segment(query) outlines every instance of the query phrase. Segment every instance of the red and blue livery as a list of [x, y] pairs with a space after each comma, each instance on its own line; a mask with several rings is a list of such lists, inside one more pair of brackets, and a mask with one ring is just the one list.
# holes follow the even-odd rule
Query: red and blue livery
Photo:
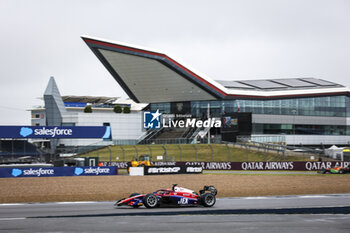
[[172, 189], [160, 189], [152, 193], [146, 194], [132, 193], [128, 198], [124, 198], [116, 202], [114, 206], [128, 206], [136, 208], [143, 206], [148, 208], [152, 208], [164, 206], [178, 206], [182, 207], [187, 206], [197, 206], [212, 207], [216, 202], [217, 189], [213, 186], [204, 186], [204, 188], [197, 193], [192, 190], [176, 186], [178, 185], [174, 183]]

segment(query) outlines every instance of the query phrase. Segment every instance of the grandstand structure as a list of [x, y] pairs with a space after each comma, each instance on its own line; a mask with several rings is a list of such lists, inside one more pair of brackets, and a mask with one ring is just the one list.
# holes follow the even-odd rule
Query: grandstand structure
[[[219, 80], [214, 80], [196, 71], [183, 63], [176, 60], [164, 53], [155, 50], [88, 36], [81, 36], [84, 41], [113, 77], [135, 103], [147, 103], [152, 111], [158, 110], [164, 114], [189, 114], [193, 117], [204, 118], [209, 112], [210, 116], [219, 118], [226, 114], [232, 114], [240, 112], [251, 113], [252, 136], [281, 136], [285, 138], [286, 144], [302, 145], [348, 145], [350, 141], [350, 89], [332, 81], [311, 77], [270, 79], [260, 80]], [[217, 129], [214, 134], [220, 134]]]
[[3, 163], [15, 161], [29, 161], [31, 160], [39, 157], [45, 155], [45, 153], [31, 143], [30, 143], [26, 140], [1, 139], [0, 140], [0, 163]]

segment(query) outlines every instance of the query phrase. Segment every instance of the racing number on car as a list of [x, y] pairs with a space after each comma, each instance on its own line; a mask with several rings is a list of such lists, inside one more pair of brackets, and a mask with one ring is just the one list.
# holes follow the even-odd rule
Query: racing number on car
[[188, 204], [188, 198], [181, 198], [178, 202], [178, 204]]

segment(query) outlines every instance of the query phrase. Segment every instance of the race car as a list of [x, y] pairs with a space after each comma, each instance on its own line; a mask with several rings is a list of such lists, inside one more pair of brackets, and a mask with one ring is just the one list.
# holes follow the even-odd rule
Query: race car
[[146, 194], [132, 193], [128, 198], [124, 198], [116, 202], [114, 206], [129, 206], [135, 208], [137, 208], [141, 206], [145, 206], [147, 208], [152, 208], [166, 206], [177, 206], [181, 207], [186, 206], [197, 206], [212, 207], [216, 202], [217, 189], [213, 186], [204, 186], [204, 188], [197, 193], [192, 190], [185, 188], [176, 186], [178, 185], [174, 183], [172, 189], [160, 189], [152, 193]]
[[336, 167], [324, 169], [323, 169], [318, 173], [325, 174], [343, 174], [350, 173], [350, 169], [349, 166], [347, 167]]

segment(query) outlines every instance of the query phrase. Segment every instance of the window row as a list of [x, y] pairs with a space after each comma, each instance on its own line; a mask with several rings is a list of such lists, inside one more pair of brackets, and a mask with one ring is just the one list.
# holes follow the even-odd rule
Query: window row
[[350, 126], [341, 125], [341, 126], [318, 125], [302, 125], [282, 124], [253, 124], [253, 134], [273, 134], [306, 135], [350, 135]]

